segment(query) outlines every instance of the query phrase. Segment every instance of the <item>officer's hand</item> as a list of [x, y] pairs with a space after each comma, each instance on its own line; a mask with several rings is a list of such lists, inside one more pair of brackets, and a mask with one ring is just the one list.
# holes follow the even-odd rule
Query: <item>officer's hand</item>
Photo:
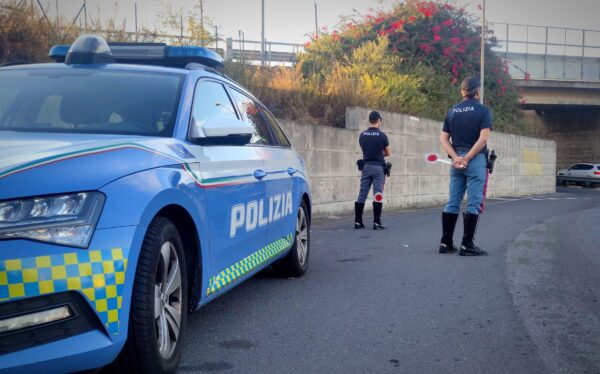
[[457, 169], [461, 170], [466, 169], [468, 165], [468, 161], [467, 161], [462, 157], [459, 156], [455, 158], [454, 157], [452, 166]]
[[461, 166], [464, 159], [463, 158], [463, 157], [458, 156], [454, 158], [453, 157], [453, 161], [452, 166], [457, 169], [461, 169], [462, 168]]

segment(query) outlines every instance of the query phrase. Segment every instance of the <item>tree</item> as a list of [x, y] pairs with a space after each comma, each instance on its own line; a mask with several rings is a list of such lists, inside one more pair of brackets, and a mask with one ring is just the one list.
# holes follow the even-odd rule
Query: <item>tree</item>
[[[361, 47], [383, 37], [387, 38], [387, 54], [394, 57], [394, 71], [399, 75], [387, 81], [389, 86], [397, 85], [400, 76], [411, 77], [419, 81], [418, 89], [427, 97], [429, 104], [424, 108], [416, 107], [412, 112], [436, 119], [442, 119], [452, 103], [460, 99], [458, 86], [463, 78], [470, 75], [479, 75], [480, 42], [481, 28], [474, 16], [448, 2], [407, 0], [401, 3], [396, 3], [390, 11], [379, 11], [345, 18], [338, 30], [313, 36], [312, 41], [305, 46], [306, 53], [299, 57], [299, 61], [304, 76], [322, 79], [334, 73], [338, 64], [346, 62]], [[493, 36], [485, 45], [486, 62], [485, 101], [492, 109], [497, 127], [506, 129], [519, 120], [518, 93], [509, 75], [506, 63], [491, 51], [498, 44]], [[389, 95], [397, 95], [396, 91], [390, 90]]]

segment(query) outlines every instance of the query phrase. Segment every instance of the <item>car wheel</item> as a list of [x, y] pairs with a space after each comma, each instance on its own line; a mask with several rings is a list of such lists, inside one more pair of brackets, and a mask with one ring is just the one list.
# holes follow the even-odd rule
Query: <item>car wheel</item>
[[154, 373], [175, 373], [180, 360], [182, 349], [182, 339], [187, 319], [187, 279], [185, 259], [182, 241], [176, 228], [170, 220], [158, 216], [150, 224], [140, 252], [135, 278], [132, 297], [128, 340], [120, 358], [122, 371], [127, 372]]
[[275, 269], [283, 276], [290, 277], [299, 277], [305, 274], [308, 268], [308, 264], [310, 255], [310, 218], [308, 214], [308, 210], [303, 199], [297, 212], [295, 229], [294, 244], [288, 254], [274, 265]]

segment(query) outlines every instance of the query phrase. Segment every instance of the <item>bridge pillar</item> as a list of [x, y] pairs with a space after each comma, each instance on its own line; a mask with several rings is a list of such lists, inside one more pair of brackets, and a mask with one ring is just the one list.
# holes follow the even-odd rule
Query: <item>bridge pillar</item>
[[557, 160], [556, 164], [558, 169], [562, 169], [575, 163], [584, 162], [596, 163], [600, 164], [600, 108], [562, 108], [560, 109], [554, 109], [538, 110], [537, 112], [543, 124], [541, 127], [542, 136], [548, 139], [556, 141], [557, 146]]

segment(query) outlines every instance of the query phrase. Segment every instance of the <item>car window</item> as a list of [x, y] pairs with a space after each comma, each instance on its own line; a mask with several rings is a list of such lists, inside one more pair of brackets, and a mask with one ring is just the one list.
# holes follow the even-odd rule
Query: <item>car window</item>
[[[214, 81], [203, 80], [198, 83], [194, 97], [192, 112], [192, 121], [195, 121], [201, 127], [208, 119], [216, 117], [231, 117], [237, 119], [237, 115], [230, 99], [223, 85]], [[193, 137], [197, 137], [199, 134], [192, 134]]]
[[569, 168], [569, 170], [581, 170], [581, 167], [580, 166], [582, 165], [576, 164]]
[[146, 135], [153, 136], [171, 136], [175, 121], [184, 76], [179, 74], [155, 73], [98, 69], [68, 68], [55, 68], [51, 69], [9, 69], [0, 71], [0, 130], [10, 130], [40, 132], [99, 133]]
[[19, 89], [16, 87], [4, 86], [0, 92], [0, 114], [7, 113], [8, 109], [12, 106], [16, 98], [19, 93]]
[[249, 97], [234, 89], [231, 89], [230, 91], [239, 110], [244, 121], [249, 123], [254, 126], [254, 133], [249, 144], [268, 145], [275, 145], [270, 133], [269, 127], [261, 113], [256, 103]]
[[581, 170], [591, 170], [595, 167], [593, 165], [589, 165], [583, 164], [582, 163], [580, 171]]
[[288, 148], [292, 146], [285, 134], [269, 111], [262, 107], [261, 106], [261, 110], [270, 127], [275, 138], [277, 142], [280, 146]]

